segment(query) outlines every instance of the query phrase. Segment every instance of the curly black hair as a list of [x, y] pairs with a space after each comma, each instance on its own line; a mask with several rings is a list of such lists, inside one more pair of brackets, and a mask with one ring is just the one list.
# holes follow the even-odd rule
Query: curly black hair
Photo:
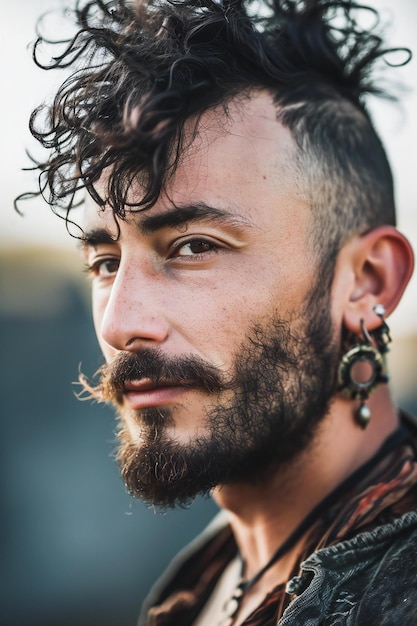
[[[55, 211], [68, 216], [81, 190], [86, 190], [100, 206], [110, 205], [116, 215], [123, 219], [127, 210], [144, 210], [154, 205], [173, 173], [184, 148], [184, 123], [195, 119], [194, 130], [198, 134], [198, 121], [207, 109], [223, 105], [226, 116], [228, 101], [259, 89], [270, 90], [276, 104], [277, 119], [290, 129], [298, 149], [295, 166], [317, 215], [317, 243], [327, 260], [333, 257], [348, 234], [395, 221], [392, 175], [384, 150], [374, 129], [364, 101], [366, 95], [381, 93], [372, 76], [376, 62], [390, 52], [379, 32], [377, 11], [348, 0], [77, 0], [74, 10], [78, 30], [48, 66], [40, 62], [39, 48], [46, 40], [40, 36], [34, 47], [34, 60], [43, 68], [70, 67], [74, 70], [58, 91], [52, 105], [35, 109], [30, 120], [31, 132], [49, 152], [48, 160], [35, 163], [40, 172], [40, 190]], [[376, 28], [363, 30], [356, 19], [360, 9], [374, 13]], [[145, 192], [132, 203], [129, 192], [133, 181], [139, 179]], [[96, 185], [105, 170], [107, 183], [105, 191]]]

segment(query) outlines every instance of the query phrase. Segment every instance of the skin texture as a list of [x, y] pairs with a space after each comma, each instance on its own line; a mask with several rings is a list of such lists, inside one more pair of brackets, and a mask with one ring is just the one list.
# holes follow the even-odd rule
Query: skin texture
[[[89, 247], [86, 260], [90, 266], [101, 259], [121, 259], [116, 276], [102, 264], [99, 275], [93, 277], [93, 312], [98, 338], [106, 359], [110, 359], [120, 350], [135, 350], [145, 347], [162, 347], [166, 356], [195, 355], [226, 372], [230, 371], [234, 354], [255, 321], [265, 322], [275, 310], [295, 329], [304, 322], [299, 318], [301, 307], [315, 279], [315, 258], [308, 244], [311, 227], [311, 214], [302, 196], [297, 197], [287, 163], [293, 147], [289, 132], [275, 122], [275, 111], [268, 96], [262, 96], [254, 110], [249, 109], [244, 117], [236, 108], [232, 132], [226, 134], [216, 126], [217, 113], [207, 115], [208, 132], [198, 140], [185, 157], [169, 193], [172, 203], [183, 206], [205, 204], [230, 213], [231, 217], [215, 223], [211, 218], [141, 236], [134, 225], [140, 215], [119, 223], [121, 234], [118, 242]], [[204, 428], [204, 413], [201, 409], [202, 398], [191, 393], [183, 396], [184, 411], [176, 411], [175, 436], [184, 442], [196, 428]], [[116, 237], [116, 228], [110, 211], [99, 214], [94, 206], [86, 211], [85, 231], [103, 227]], [[218, 250], [207, 250], [196, 261], [186, 241], [193, 236], [201, 237], [218, 246]], [[171, 201], [162, 199], [146, 216], [161, 214], [170, 208]], [[281, 145], [279, 152], [268, 155], [274, 142]], [[129, 424], [133, 437], [135, 433], [135, 424]], [[257, 192], [260, 184], [263, 188], [262, 196]], [[256, 205], [256, 222], [252, 213]]]
[[[235, 356], [255, 322], [265, 328], [276, 314], [285, 322], [293, 337], [305, 331], [306, 303], [316, 282], [318, 261], [312, 241], [314, 218], [291, 165], [295, 147], [289, 131], [276, 121], [276, 112], [270, 95], [262, 91], [243, 102], [231, 102], [229, 119], [219, 109], [205, 113], [201, 119], [198, 136], [184, 153], [178, 169], [166, 192], [152, 209], [118, 222], [119, 237], [111, 209], [100, 210], [92, 203], [87, 203], [83, 228], [87, 234], [85, 256], [92, 275], [93, 309], [96, 331], [106, 362], [110, 362], [121, 352], [137, 353], [145, 349], [158, 350], [168, 358], [191, 355], [213, 365], [227, 377], [233, 369]], [[371, 456], [399, 423], [387, 386], [380, 386], [368, 402], [374, 416], [366, 432], [359, 428], [353, 417], [355, 404], [337, 393], [305, 449], [284, 466], [268, 474], [268, 480], [255, 485], [249, 481], [218, 486], [213, 494], [220, 506], [228, 510], [232, 527], [246, 565], [246, 577], [254, 576], [289, 533], [321, 499]], [[339, 253], [328, 300], [329, 341], [340, 349], [342, 330], [359, 333], [362, 318], [370, 331], [380, 323], [371, 308], [381, 302], [390, 314], [398, 302], [412, 272], [412, 254], [408, 242], [392, 227], [386, 226], [362, 235], [353, 233]], [[172, 408], [172, 418], [163, 425], [165, 434], [185, 446], [208, 433], [207, 415], [214, 398], [203, 389], [146, 389], [141, 387], [124, 396], [120, 413], [125, 435], [137, 446], [144, 444], [136, 412], [150, 406]], [[286, 557], [277, 563], [245, 597], [236, 622], [240, 624], [274, 584], [287, 577], [297, 557], [298, 545]], [[173, 206], [211, 206], [229, 215], [215, 220], [212, 215], [156, 230], [143, 227], [145, 219], [162, 215]], [[228, 403], [228, 391], [222, 394], [222, 401]]]

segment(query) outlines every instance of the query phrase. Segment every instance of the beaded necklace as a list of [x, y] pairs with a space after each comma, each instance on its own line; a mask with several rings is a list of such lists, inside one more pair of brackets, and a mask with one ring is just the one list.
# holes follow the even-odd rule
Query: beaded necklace
[[351, 488], [365, 476], [393, 449], [409, 440], [409, 432], [404, 428], [398, 428], [385, 442], [374, 456], [354, 472], [313, 508], [289, 536], [278, 548], [267, 563], [250, 579], [244, 580], [245, 563], [242, 558], [241, 577], [232, 596], [228, 599], [223, 608], [223, 619], [222, 626], [231, 626], [240, 608], [245, 593], [254, 586], [273, 565], [294, 547], [294, 546], [331, 505], [339, 499], [343, 493]]

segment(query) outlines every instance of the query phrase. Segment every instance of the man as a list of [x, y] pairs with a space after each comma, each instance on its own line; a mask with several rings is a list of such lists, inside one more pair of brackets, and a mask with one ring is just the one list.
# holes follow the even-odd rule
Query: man
[[[162, 507], [187, 503], [200, 493], [210, 492], [223, 511], [205, 533], [179, 557], [151, 594], [140, 617], [140, 624], [205, 625], [230, 624], [416, 624], [417, 471], [412, 420], [396, 410], [386, 383], [385, 357], [390, 339], [386, 318], [395, 308], [412, 273], [413, 255], [406, 238], [396, 230], [390, 167], [363, 102], [364, 94], [379, 92], [370, 77], [372, 66], [389, 52], [378, 34], [361, 30], [354, 18], [359, 8], [349, 1], [277, 1], [270, 8], [229, 0], [150, 0], [136, 4], [128, 1], [79, 3], [76, 12], [80, 30], [53, 62], [60, 67], [74, 64], [74, 73], [60, 89], [43, 128], [36, 112], [31, 122], [32, 133], [52, 152], [41, 168], [41, 188], [56, 211], [63, 209], [69, 224], [80, 224], [82, 245], [92, 284], [95, 327], [105, 359], [96, 387], [82, 380], [91, 395], [116, 405], [120, 422], [118, 459], [130, 493]], [[74, 210], [80, 192], [86, 196], [82, 221]]]

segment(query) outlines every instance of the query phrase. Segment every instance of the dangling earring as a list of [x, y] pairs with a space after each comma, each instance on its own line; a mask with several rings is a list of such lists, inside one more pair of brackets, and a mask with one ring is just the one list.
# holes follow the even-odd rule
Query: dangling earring
[[388, 382], [388, 378], [385, 357], [389, 349], [388, 345], [391, 341], [389, 330], [384, 318], [385, 312], [383, 305], [379, 304], [373, 308], [374, 313], [381, 319], [381, 326], [369, 333], [362, 318], [361, 323], [362, 338], [357, 337], [357, 343], [346, 352], [342, 358], [338, 370], [338, 391], [341, 391], [351, 399], [360, 399], [360, 404], [355, 416], [357, 423], [365, 430], [371, 418], [371, 412], [366, 402], [370, 394], [379, 384]]

